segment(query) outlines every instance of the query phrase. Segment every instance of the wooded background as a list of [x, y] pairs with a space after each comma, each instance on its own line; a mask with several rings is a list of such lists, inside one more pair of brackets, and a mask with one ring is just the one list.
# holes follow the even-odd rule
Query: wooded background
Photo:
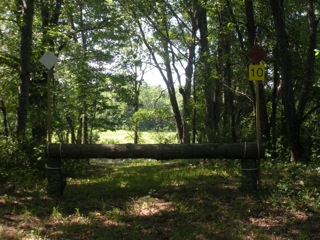
[[[176, 0], [151, 0], [147, 1], [133, 0], [73, 0], [69, 1], [57, 0], [2, 0], [0, 7], [0, 109], [0, 126], [2, 153], [10, 158], [16, 157], [32, 165], [37, 165], [41, 156], [38, 146], [45, 145], [49, 114], [52, 122], [52, 131], [55, 141], [83, 144], [94, 143], [95, 133], [106, 130], [133, 129], [135, 143], [139, 143], [139, 131], [154, 129], [158, 131], [177, 131], [177, 143], [222, 142], [255, 141], [255, 90], [252, 82], [248, 80], [248, 67], [250, 61], [246, 54], [257, 42], [268, 53], [263, 63], [266, 67], [266, 80], [260, 85], [261, 123], [262, 139], [267, 145], [271, 156], [306, 162], [319, 156], [319, 97], [320, 83], [318, 50], [319, 20], [319, 1], [255, 0], [236, 1]], [[47, 50], [52, 52], [60, 59], [53, 69], [48, 70], [38, 61]], [[166, 88], [147, 85], [145, 76], [151, 69], [158, 72]], [[20, 143], [18, 149], [28, 146], [28, 152], [22, 156], [21, 152], [10, 150], [16, 141]], [[53, 112], [48, 114], [48, 91], [53, 93], [49, 101]], [[47, 87], [48, 76], [51, 80], [51, 88]]]

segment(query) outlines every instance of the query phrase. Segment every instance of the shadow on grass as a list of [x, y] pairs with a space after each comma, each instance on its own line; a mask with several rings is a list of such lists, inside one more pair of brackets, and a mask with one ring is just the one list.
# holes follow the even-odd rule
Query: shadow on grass
[[[93, 189], [100, 189], [100, 193], [85, 194], [88, 199], [77, 199], [75, 202], [73, 192], [80, 192], [89, 193], [88, 190], [80, 185], [74, 186], [70, 186], [69, 192], [65, 197], [60, 204], [61, 208], [60, 211], [66, 215], [70, 215], [75, 212], [74, 207], [79, 208], [82, 216], [90, 217], [90, 224], [86, 226], [87, 238], [95, 237], [91, 233], [98, 233], [99, 239], [181, 239], [185, 238], [190, 239], [241, 239], [243, 235], [243, 230], [241, 222], [239, 218], [245, 214], [249, 207], [247, 203], [242, 202], [237, 206], [233, 205], [234, 199], [238, 198], [236, 189], [217, 186], [204, 187], [196, 184], [165, 187], [152, 185], [152, 189], [145, 188], [143, 189], [139, 186], [132, 186], [125, 188], [112, 189], [102, 184], [90, 184], [86, 187]], [[63, 231], [61, 236], [72, 236], [80, 225], [75, 223], [71, 225]], [[83, 224], [80, 224], [82, 229], [85, 229]], [[73, 204], [69, 204], [72, 199], [74, 200]], [[200, 181], [206, 181], [203, 177]], [[61, 226], [66, 226], [63, 222]]]
[[[298, 239], [318, 239], [320, 226], [317, 212], [298, 210], [281, 206], [282, 199], [276, 200], [271, 186], [267, 186], [256, 196], [247, 195], [239, 190], [241, 180], [237, 163], [229, 163], [221, 162], [209, 163], [198, 161], [170, 161], [161, 163], [153, 161], [140, 163], [134, 161], [121, 164], [95, 162], [88, 172], [80, 178], [69, 179], [64, 195], [58, 204], [52, 202], [41, 193], [31, 192], [22, 192], [16, 196], [9, 196], [0, 202], [1, 208], [12, 212], [1, 210], [0, 224], [9, 226], [17, 225], [24, 235], [52, 239]], [[267, 176], [272, 184], [272, 175]]]

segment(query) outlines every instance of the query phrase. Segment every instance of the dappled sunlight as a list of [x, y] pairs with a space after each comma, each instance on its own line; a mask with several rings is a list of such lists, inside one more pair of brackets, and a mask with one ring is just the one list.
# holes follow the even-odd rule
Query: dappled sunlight
[[32, 235], [35, 231], [39, 232], [44, 230], [44, 226], [41, 223], [41, 222], [40, 218], [31, 215], [31, 213], [17, 214], [13, 213], [10, 213], [3, 215], [0, 220], [0, 239], [20, 239], [20, 236], [26, 233], [30, 233]]
[[137, 199], [132, 200], [129, 204], [128, 202], [129, 213], [133, 215], [134, 216], [151, 216], [163, 213], [163, 212], [167, 212], [174, 211], [175, 209], [172, 202], [170, 202], [160, 199], [149, 196], [145, 196]]
[[103, 214], [99, 212], [95, 212], [93, 215], [92, 219], [95, 221], [96, 221], [103, 227], [111, 227], [120, 226], [124, 226], [126, 225], [118, 221], [110, 219], [110, 218]]
[[[3, 194], [0, 198], [0, 238], [7, 239], [149, 239], [181, 239], [187, 236], [191, 239], [290, 239], [301, 237], [320, 236], [320, 221], [318, 214], [316, 182], [305, 182], [314, 186], [312, 191], [303, 191], [303, 186], [294, 184], [288, 185], [289, 189], [283, 188], [279, 189], [274, 181], [283, 175], [265, 175], [264, 187], [259, 193], [251, 195], [241, 191], [241, 180], [238, 173], [238, 164], [219, 162], [212, 163], [185, 161], [179, 160], [162, 162], [140, 160], [120, 164], [109, 162], [95, 162], [92, 168], [83, 175], [73, 178], [68, 178], [68, 183], [63, 197], [57, 202], [45, 196], [44, 192], [15, 189], [9, 194]], [[308, 179], [314, 179], [319, 172], [308, 172]]]
[[253, 225], [258, 227], [263, 228], [269, 229], [277, 227], [284, 227], [287, 223], [291, 221], [292, 222], [302, 223], [307, 221], [308, 217], [306, 213], [296, 210], [291, 210], [287, 213], [284, 213], [281, 215], [269, 217], [250, 217], [249, 220]]
[[19, 233], [17, 229], [17, 226], [0, 226], [0, 238], [3, 239], [11, 239], [13, 240], [18, 239]]
[[[284, 211], [277, 215], [271, 212], [269, 216], [251, 217], [248, 218], [250, 228], [253, 233], [256, 233], [255, 237], [259, 237], [259, 232], [263, 232], [267, 236], [269, 235], [271, 239], [307, 239], [306, 236], [312, 232], [314, 236], [319, 236], [316, 232], [320, 224], [311, 225], [313, 217], [304, 212], [297, 210], [291, 210], [287, 212]], [[317, 237], [313, 239], [318, 239]]]
[[272, 227], [278, 227], [283, 226], [285, 220], [284, 217], [278, 216], [279, 217], [267, 218], [258, 218], [250, 217], [249, 219], [250, 223], [254, 225], [255, 226], [263, 228], [270, 229]]

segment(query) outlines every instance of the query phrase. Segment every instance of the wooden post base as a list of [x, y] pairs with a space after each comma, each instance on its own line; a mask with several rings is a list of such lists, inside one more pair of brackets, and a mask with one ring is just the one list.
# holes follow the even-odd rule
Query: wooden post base
[[243, 191], [249, 192], [252, 193], [257, 191], [258, 189], [259, 169], [258, 163], [257, 159], [243, 159], [241, 160], [242, 174], [242, 187]]
[[56, 199], [60, 198], [63, 194], [64, 189], [66, 185], [66, 180], [63, 175], [62, 170], [61, 158], [48, 158], [47, 163], [47, 178], [48, 182], [47, 189], [47, 194], [51, 197], [55, 198]]

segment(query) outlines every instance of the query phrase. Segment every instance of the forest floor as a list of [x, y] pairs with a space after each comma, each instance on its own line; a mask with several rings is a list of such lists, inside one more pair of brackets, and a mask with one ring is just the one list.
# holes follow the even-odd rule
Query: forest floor
[[262, 161], [262, 187], [256, 194], [247, 194], [240, 190], [241, 182], [241, 169], [238, 161], [214, 160], [176, 160], [159, 162], [154, 160], [123, 160], [111, 161], [93, 160], [81, 171], [69, 179], [62, 198], [58, 202], [46, 197], [45, 182], [33, 183], [31, 187], [22, 187], [7, 183], [0, 188], [0, 239], [143, 239], [315, 239], [320, 239], [320, 167], [313, 164], [306, 165], [294, 163], [283, 163], [266, 160]]

